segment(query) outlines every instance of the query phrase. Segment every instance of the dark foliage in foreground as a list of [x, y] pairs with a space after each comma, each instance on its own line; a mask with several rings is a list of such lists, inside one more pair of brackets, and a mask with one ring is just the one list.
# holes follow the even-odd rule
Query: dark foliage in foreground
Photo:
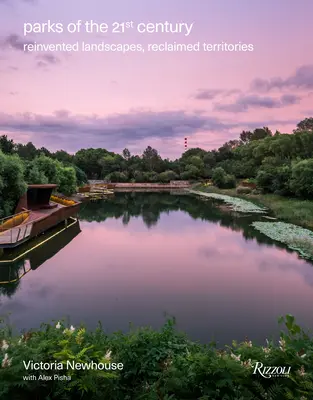
[[[208, 346], [194, 343], [174, 330], [174, 320], [169, 320], [159, 332], [148, 328], [133, 330], [126, 334], [121, 333], [106, 335], [100, 327], [92, 333], [83, 328], [64, 328], [63, 324], [43, 325], [41, 330], [27, 333], [20, 337], [12, 336], [9, 329], [5, 328], [0, 331], [1, 348], [0, 359], [0, 398], [4, 400], [53, 399], [98, 399], [119, 400], [136, 399], [175, 400], [199, 399], [203, 400], [234, 399], [238, 400], [267, 399], [278, 400], [289, 399], [310, 400], [313, 395], [313, 340], [294, 321], [292, 316], [288, 315], [281, 319], [287, 329], [282, 333], [278, 345], [270, 342], [264, 347], [257, 346], [247, 340], [241, 344], [234, 343], [222, 350], [216, 349], [213, 344]], [[65, 369], [67, 361], [78, 363], [123, 363], [123, 370], [79, 370]], [[265, 366], [280, 366], [290, 368], [290, 374], [285, 377], [264, 378], [258, 373], [254, 374], [257, 361]], [[55, 371], [47, 370], [26, 371], [22, 362], [29, 362], [63, 363], [64, 369]], [[54, 379], [54, 375], [72, 377], [69, 381]], [[40, 375], [53, 376], [52, 380], [39, 380]], [[31, 380], [24, 380], [23, 376], [36, 376]]]

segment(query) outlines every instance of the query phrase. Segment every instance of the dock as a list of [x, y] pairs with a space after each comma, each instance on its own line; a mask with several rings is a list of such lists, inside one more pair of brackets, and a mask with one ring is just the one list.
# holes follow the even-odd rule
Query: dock
[[6, 248], [15, 247], [35, 237], [63, 221], [77, 215], [81, 203], [77, 201], [71, 200], [64, 197], [56, 196], [52, 195], [52, 191], [57, 188], [57, 185], [29, 185], [27, 191], [20, 199], [14, 215], [5, 218], [0, 221], [0, 248]]

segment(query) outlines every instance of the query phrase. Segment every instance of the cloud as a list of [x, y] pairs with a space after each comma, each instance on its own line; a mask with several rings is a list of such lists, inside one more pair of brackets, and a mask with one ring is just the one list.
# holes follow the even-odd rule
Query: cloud
[[50, 65], [55, 65], [60, 63], [61, 61], [59, 58], [52, 54], [47, 53], [47, 54], [40, 55], [36, 57], [38, 61], [37, 62], [37, 67], [41, 68], [45, 68], [49, 66]]
[[209, 100], [213, 99], [219, 95], [224, 91], [220, 89], [201, 89], [195, 94], [194, 98], [198, 100]]
[[27, 52], [27, 50], [24, 50], [24, 45], [29, 44], [34, 44], [34, 42], [32, 41], [26, 40], [16, 34], [10, 34], [2, 39], [0, 42], [0, 47], [2, 47], [2, 49], [13, 49], [18, 51]]
[[183, 111], [151, 112], [153, 111], [137, 111], [127, 114], [118, 114], [105, 117], [95, 116], [87, 116], [71, 115], [67, 110], [60, 110], [49, 116], [27, 113], [12, 115], [0, 114], [0, 130], [12, 132], [23, 132], [29, 136], [29, 133], [34, 134], [38, 137], [40, 134], [40, 140], [52, 143], [58, 141], [69, 147], [73, 148], [73, 142], [78, 141], [80, 147], [89, 146], [104, 146], [109, 148], [128, 143], [135, 142], [151, 138], [173, 138], [185, 135], [189, 135], [201, 131], [214, 131], [221, 132], [235, 127], [237, 123], [225, 122], [213, 117], [204, 116], [199, 113], [187, 113]]
[[[250, 83], [250, 87], [245, 96], [239, 97], [235, 104], [217, 106], [217, 110], [240, 112], [245, 111], [243, 104], [239, 105], [238, 102], [245, 103], [247, 101], [255, 106], [269, 108], [278, 108], [285, 105], [295, 104], [299, 99], [292, 98], [291, 95], [286, 95], [289, 97], [281, 98], [281, 102], [278, 102], [268, 97], [258, 98], [253, 94], [260, 93], [266, 93], [272, 90], [313, 90], [313, 65], [304, 65], [298, 68], [297, 68], [295, 72], [287, 78], [276, 77], [269, 79], [256, 78]], [[212, 100], [218, 97], [228, 97], [233, 95], [242, 93], [242, 91], [238, 89], [232, 89], [228, 90], [220, 89], [199, 89], [192, 97], [197, 100]], [[310, 92], [307, 96], [311, 96]], [[291, 103], [287, 103], [289, 99]]]
[[60, 59], [54, 55], [52, 54], [46, 53], [48, 54], [41, 55], [37, 57], [39, 59], [48, 64], [56, 64], [60, 62]]
[[219, 111], [238, 113], [239, 112], [245, 112], [252, 108], [263, 108], [270, 109], [281, 108], [292, 105], [296, 104], [302, 99], [298, 96], [290, 94], [286, 94], [277, 99], [267, 96], [262, 97], [257, 95], [243, 95], [238, 97], [234, 102], [226, 104], [220, 103], [215, 104], [214, 110]]
[[[16, 2], [19, 1], [25, 3], [33, 4], [37, 2], [37, 0], [16, 0]], [[0, 5], [1, 3], [6, 4], [10, 4], [14, 2], [14, 0], [0, 0]]]
[[[182, 111], [171, 111], [155, 112], [143, 110], [139, 110], [126, 114], [118, 114], [106, 116], [95, 115], [91, 116], [74, 115], [66, 110], [57, 110], [51, 115], [42, 115], [27, 113], [11, 115], [0, 113], [0, 131], [11, 135], [16, 140], [24, 142], [31, 140], [35, 145], [48, 147], [52, 150], [62, 148], [68, 151], [73, 152], [85, 147], [100, 147], [118, 151], [124, 147], [141, 148], [144, 144], [157, 145], [167, 152], [172, 151], [171, 155], [179, 151], [175, 144], [186, 136], [190, 137], [190, 146], [193, 139], [202, 143], [194, 143], [194, 148], [205, 144], [205, 148], [214, 148], [218, 147], [231, 138], [237, 137], [239, 132], [243, 129], [248, 129], [263, 126], [280, 126], [290, 125], [295, 126], [298, 121], [254, 121], [245, 123], [212, 117], [199, 112], [189, 113]], [[170, 142], [170, 147], [164, 144]]]
[[269, 80], [258, 78], [251, 82], [251, 90], [261, 92], [268, 92], [274, 89], [282, 90], [285, 89], [310, 90], [313, 89], [313, 65], [303, 65], [297, 69], [294, 73], [287, 78], [275, 77]]
[[233, 95], [233, 94], [237, 94], [241, 92], [239, 89], [223, 90], [225, 89], [199, 89], [195, 95], [192, 97], [198, 100], [210, 100], [214, 99], [219, 96], [227, 97]]

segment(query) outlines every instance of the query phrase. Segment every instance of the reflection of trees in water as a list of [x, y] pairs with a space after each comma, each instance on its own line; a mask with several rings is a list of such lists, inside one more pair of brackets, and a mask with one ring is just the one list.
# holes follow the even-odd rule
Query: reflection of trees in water
[[0, 266], [0, 298], [2, 294], [4, 296], [10, 297], [15, 294], [20, 284], [19, 277], [24, 271], [24, 260], [20, 260], [13, 264], [6, 266]]
[[186, 195], [172, 195], [166, 192], [160, 193], [126, 192], [124, 193], [116, 193], [114, 198], [107, 199], [102, 201], [86, 203], [84, 208], [80, 211], [80, 219], [91, 222], [94, 221], [100, 222], [110, 218], [121, 219], [124, 225], [127, 225], [132, 217], [141, 217], [148, 228], [156, 225], [160, 217], [161, 213], [168, 213], [172, 211], [182, 211], [187, 213], [194, 219], [198, 219], [211, 222], [230, 229], [237, 232], [241, 232], [246, 241], [251, 241], [255, 240], [260, 244], [265, 244], [269, 246], [275, 246], [283, 248], [290, 252], [285, 245], [274, 241], [254, 229], [250, 223], [263, 217], [259, 215], [246, 215], [229, 211], [225, 211], [225, 207], [220, 208], [221, 201], [213, 199], [204, 199], [197, 197]]

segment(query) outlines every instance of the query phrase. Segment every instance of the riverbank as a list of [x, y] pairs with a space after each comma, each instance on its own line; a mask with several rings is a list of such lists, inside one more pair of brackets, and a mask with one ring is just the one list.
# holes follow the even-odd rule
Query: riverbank
[[295, 323], [293, 316], [287, 315], [279, 321], [284, 324], [285, 331], [278, 342], [271, 340], [260, 347], [248, 339], [241, 343], [234, 343], [222, 349], [217, 349], [214, 344], [204, 345], [190, 341], [187, 337], [176, 330], [174, 320], [169, 320], [160, 331], [149, 328], [132, 329], [128, 333], [106, 334], [100, 326], [93, 332], [83, 327], [66, 326], [61, 322], [43, 325], [41, 329], [25, 333], [21, 336], [12, 336], [10, 328], [6, 326], [0, 330], [0, 395], [1, 399], [27, 399], [41, 398], [73, 400], [78, 398], [92, 400], [108, 399], [112, 400], [129, 399], [210, 399], [243, 398], [247, 400], [260, 400], [265, 398], [310, 400], [313, 395], [313, 377], [312, 338]]
[[238, 194], [235, 189], [219, 189], [213, 186], [205, 186], [201, 184], [197, 184], [191, 188], [195, 190], [204, 192], [221, 194], [248, 200], [259, 206], [267, 208], [272, 213], [274, 217], [286, 222], [301, 226], [313, 230], [313, 201], [284, 197], [272, 194]]

